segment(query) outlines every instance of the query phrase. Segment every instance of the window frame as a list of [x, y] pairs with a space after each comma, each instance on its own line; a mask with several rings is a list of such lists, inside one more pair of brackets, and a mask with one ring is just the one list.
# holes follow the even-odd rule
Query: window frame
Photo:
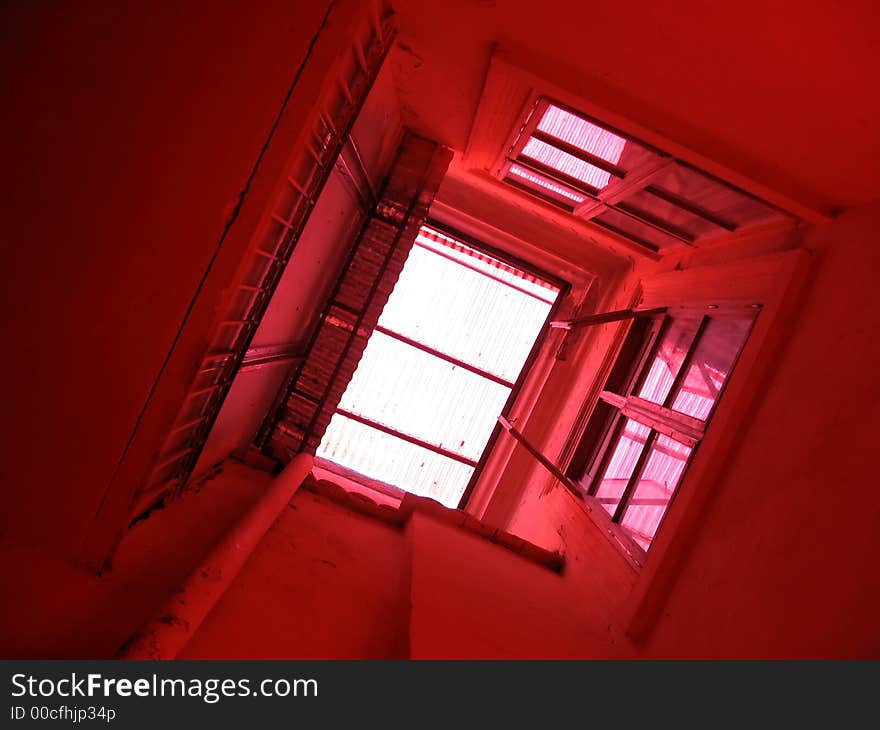
[[[652, 538], [652, 543], [660, 531], [702, 442], [748, 340], [761, 309], [759, 304], [746, 306], [720, 307], [716, 305], [700, 308], [680, 307], [648, 312], [634, 311], [619, 351], [615, 357], [593, 412], [578, 442], [566, 473], [569, 489], [574, 485], [580, 490], [575, 493], [588, 507], [591, 514], [614, 539], [632, 564], [641, 569], [649, 551], [642, 547], [621, 523], [633, 499], [655, 444], [660, 436], [665, 436], [691, 449], [685, 465]], [[693, 357], [698, 350], [711, 320], [723, 319], [749, 320], [748, 332], [738, 347], [728, 373], [706, 418], [701, 419], [673, 410], [672, 406], [686, 379]], [[671, 325], [674, 320], [700, 320], [662, 405], [636, 395], [648, 376], [653, 361]], [[629, 419], [649, 429], [632, 471], [611, 514], [596, 495]]]
[[[428, 229], [470, 249], [474, 254], [488, 257], [539, 280], [557, 290], [554, 302], [547, 301], [549, 310], [516, 379], [511, 382], [478, 366], [466, 363], [447, 353], [440, 351], [385, 326], [377, 325], [371, 335], [377, 332], [395, 341], [416, 349], [429, 356], [469, 371], [483, 379], [494, 382], [510, 390], [500, 414], [501, 418], [508, 415], [531, 371], [536, 359], [546, 340], [551, 323], [571, 289], [571, 283], [535, 265], [466, 233], [447, 223], [428, 215], [419, 230]], [[496, 445], [501, 430], [496, 422], [478, 458], [474, 459], [443, 448], [392, 426], [337, 406], [333, 413], [432, 452], [468, 464], [473, 470], [456, 508], [464, 509], [473, 493], [484, 467]], [[466, 268], [474, 268], [464, 261], [431, 248], [425, 248]], [[367, 485], [375, 478], [353, 471], [348, 476]], [[349, 468], [335, 463], [327, 456], [323, 456], [327, 463], [345, 469]], [[475, 268], [481, 275], [494, 278], [491, 274]], [[518, 289], [514, 283], [503, 281], [507, 285]]]
[[[492, 170], [496, 178], [505, 184], [589, 223], [640, 251], [656, 255], [680, 247], [692, 247], [729, 239], [757, 226], [772, 225], [791, 220], [790, 214], [775, 204], [735, 185], [677, 156], [550, 96], [532, 95]], [[552, 106], [619, 138], [641, 150], [647, 156], [629, 168], [613, 163], [538, 129], [546, 111]], [[699, 201], [699, 195], [667, 189], [657, 184], [666, 174], [693, 174], [703, 183], [702, 191], [714, 185], [742, 200], [749, 200], [763, 207], [766, 213], [760, 221], [739, 220], [729, 211], [714, 211]], [[609, 174], [609, 182], [598, 188], [561, 170], [525, 155], [524, 150], [532, 138]], [[633, 198], [641, 194], [648, 197], [653, 204], [667, 205], [679, 215], [708, 227], [708, 231], [692, 230]], [[525, 179], [510, 171], [514, 165], [543, 180], [546, 184]], [[566, 192], [554, 192], [551, 185]]]
[[[620, 606], [619, 627], [637, 645], [649, 636], [699, 536], [707, 529], [708, 508], [718, 488], [733, 488], [728, 482], [729, 471], [736, 458], [736, 451], [767, 389], [777, 362], [782, 356], [803, 302], [813, 263], [810, 252], [796, 246], [794, 237], [786, 242], [777, 241], [775, 252], [744, 257], [722, 263], [714, 262], [682, 269], [676, 267], [639, 280], [635, 293], [612, 300], [609, 304], [640, 311], [671, 306], [706, 308], [713, 304], [744, 306], [761, 303], [761, 315], [757, 318], [726, 387], [726, 391], [713, 416], [713, 426], [707, 432], [665, 516], [663, 529], [658, 531], [644, 564], [635, 564], [613, 532], [604, 510], [595, 510], [572, 490], [556, 487], [563, 501], [584, 518], [578, 522], [585, 530], [597, 530], [608, 542], [608, 547], [633, 574], [632, 584]], [[573, 462], [572, 451], [585, 432], [585, 425], [601, 402], [598, 397], [621, 350], [629, 324], [616, 317], [601, 320], [606, 325], [602, 336], [613, 340], [584, 398], [583, 415], [572, 425], [564, 452], [563, 469]], [[749, 240], [768, 243], [776, 233], [767, 231]], [[592, 328], [592, 337], [600, 332]]]

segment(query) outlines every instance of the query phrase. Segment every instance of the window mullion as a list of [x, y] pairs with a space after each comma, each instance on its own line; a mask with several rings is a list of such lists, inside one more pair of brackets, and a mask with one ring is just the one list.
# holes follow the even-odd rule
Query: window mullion
[[671, 386], [663, 404], [663, 408], [670, 409], [679, 390], [686, 377], [697, 348], [707, 328], [710, 318], [703, 315], [696, 333], [691, 343], [687, 353]]
[[603, 476], [614, 451], [614, 446], [618, 443], [624, 427], [627, 420], [619, 410], [616, 414], [611, 417], [615, 419], [615, 422], [603, 441], [600, 447], [598, 458], [594, 463], [598, 462], [589, 487], [587, 490], [588, 495], [593, 496], [597, 490]]
[[652, 429], [647, 438], [625, 489], [621, 495], [617, 508], [612, 518], [612, 522], [619, 523], [626, 509], [644, 470], [649, 455], [658, 435], [658, 431]]

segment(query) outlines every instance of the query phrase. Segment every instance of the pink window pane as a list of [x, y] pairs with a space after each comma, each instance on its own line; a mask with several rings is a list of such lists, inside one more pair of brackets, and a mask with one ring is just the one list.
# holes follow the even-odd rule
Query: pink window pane
[[664, 403], [682, 366], [683, 362], [699, 328], [700, 322], [699, 318], [675, 318], [671, 322], [661, 340], [647, 375], [638, 393], [639, 397], [661, 405]]
[[538, 125], [539, 130], [613, 164], [618, 163], [623, 152], [626, 143], [625, 139], [578, 116], [550, 104]]
[[574, 156], [536, 139], [531, 138], [522, 150], [522, 154], [555, 169], [564, 174], [574, 178], [594, 188], [601, 189], [608, 185], [611, 177], [609, 173]]
[[692, 451], [690, 447], [663, 435], [659, 435], [651, 449], [644, 469], [635, 488], [620, 523], [641, 547], [647, 550], [655, 534], [685, 470]]
[[523, 179], [537, 186], [563, 197], [576, 203], [582, 203], [586, 198], [582, 195], [576, 193], [526, 169], [516, 164], [512, 164], [509, 169], [509, 173], [515, 176]]
[[707, 420], [733, 367], [735, 361], [750, 331], [752, 320], [736, 319], [711, 319], [705, 329], [695, 351], [682, 384], [673, 401], [672, 408], [677, 411], [702, 420]]
[[606, 511], [613, 516], [636, 465], [650, 432], [650, 428], [631, 419], [627, 419], [611, 458], [594, 495]]

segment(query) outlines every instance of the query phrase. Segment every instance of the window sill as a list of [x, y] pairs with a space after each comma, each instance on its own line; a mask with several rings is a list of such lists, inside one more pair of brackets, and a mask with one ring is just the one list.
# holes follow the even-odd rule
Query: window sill
[[605, 537], [614, 548], [620, 553], [627, 563], [636, 573], [640, 573], [645, 563], [647, 556], [646, 552], [617, 524], [613, 523], [609, 515], [597, 500], [592, 497], [573, 493], [570, 489], [563, 487], [570, 498], [577, 503], [587, 515], [593, 524]]

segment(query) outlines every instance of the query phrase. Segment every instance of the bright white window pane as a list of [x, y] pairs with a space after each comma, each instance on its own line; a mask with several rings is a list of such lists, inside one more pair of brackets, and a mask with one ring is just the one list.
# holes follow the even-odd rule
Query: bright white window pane
[[450, 508], [456, 508], [473, 472], [473, 467], [420, 447], [337, 414], [333, 418], [327, 432], [329, 439], [325, 436], [319, 455], [349, 469], [418, 495], [430, 497]]
[[376, 331], [371, 338], [356, 372], [339, 405], [340, 409], [351, 412], [476, 461], [481, 453], [511, 390]]
[[434, 252], [416, 245], [412, 252], [379, 321], [379, 325], [509, 381], [514, 382], [551, 308], [550, 304], [460, 265]]

